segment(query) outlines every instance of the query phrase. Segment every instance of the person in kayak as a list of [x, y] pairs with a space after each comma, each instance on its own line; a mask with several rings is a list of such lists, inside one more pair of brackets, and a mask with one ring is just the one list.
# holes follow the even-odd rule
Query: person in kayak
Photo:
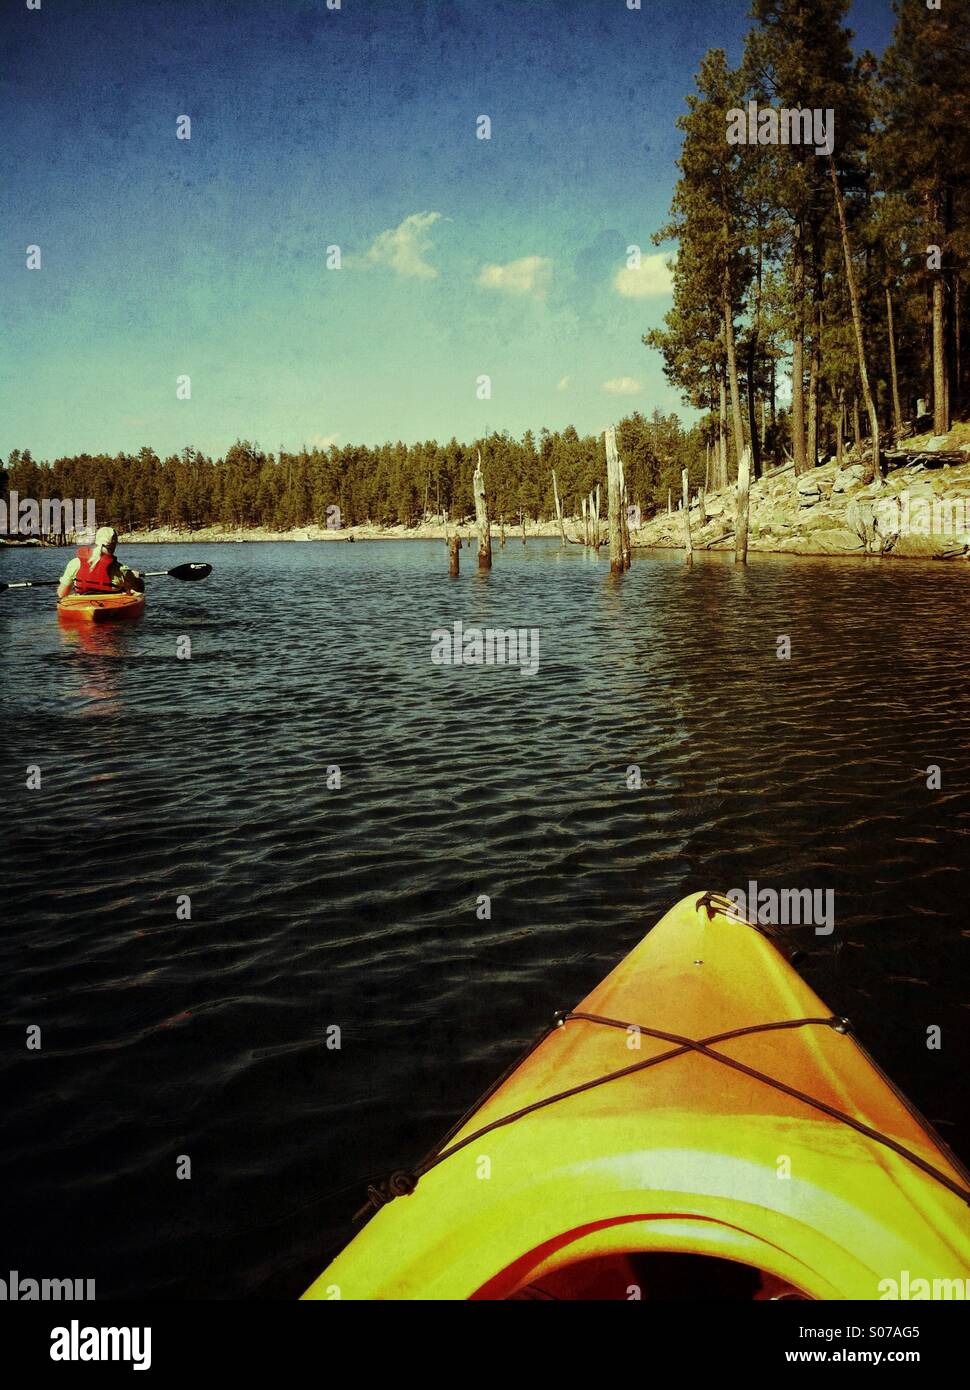
[[110, 526], [97, 529], [93, 545], [79, 547], [74, 558], [67, 564], [60, 579], [57, 591], [58, 600], [71, 594], [132, 593], [144, 593], [145, 585], [140, 572], [121, 563], [116, 557], [117, 534]]

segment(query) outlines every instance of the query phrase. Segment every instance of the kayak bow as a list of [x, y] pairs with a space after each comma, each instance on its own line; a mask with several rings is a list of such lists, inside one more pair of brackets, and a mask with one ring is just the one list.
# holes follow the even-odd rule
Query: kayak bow
[[[965, 1281], [970, 1274], [970, 1174], [794, 969], [763, 931], [738, 918], [725, 898], [694, 894], [673, 908], [575, 1011], [557, 1017], [555, 1025], [418, 1167], [368, 1192], [375, 1215], [303, 1296], [371, 1300], [677, 1297], [706, 1297], [880, 1299], [914, 1280]], [[712, 1269], [729, 1293], [710, 1292]]]

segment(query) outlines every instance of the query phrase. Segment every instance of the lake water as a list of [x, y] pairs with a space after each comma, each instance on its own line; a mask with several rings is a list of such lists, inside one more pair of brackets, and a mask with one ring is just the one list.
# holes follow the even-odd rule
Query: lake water
[[[966, 1160], [970, 1152], [965, 1096], [970, 948], [970, 658], [966, 566], [754, 557], [746, 572], [713, 555], [686, 571], [678, 554], [641, 555], [619, 583], [581, 548], [511, 540], [484, 577], [466, 548], [461, 578], [449, 581], [443, 542], [129, 547], [123, 557], [145, 569], [207, 558], [216, 570], [205, 584], [152, 580], [146, 620], [84, 633], [59, 628], [49, 591], [0, 594], [4, 854], [0, 967], [5, 989], [3, 1192], [10, 1201], [0, 1274], [97, 1278], [98, 1296], [296, 1296], [342, 1242], [369, 1180], [415, 1160], [552, 1016], [584, 995], [672, 903], [692, 889], [761, 886], [834, 889], [837, 927], [829, 938], [798, 927], [806, 977]], [[467, 625], [539, 628], [539, 669], [432, 664], [431, 630]], [[0, 550], [0, 579], [54, 576], [63, 554]], [[41, 1051], [24, 1047], [27, 1026], [42, 1027]], [[926, 1029], [941, 1026], [943, 1049], [927, 1050]], [[191, 1157], [191, 1181], [176, 1179], [178, 1156]], [[942, 789], [927, 789], [928, 765], [941, 767]], [[479, 894], [491, 897], [491, 920], [475, 915]], [[628, 765], [640, 765], [643, 787], [627, 788]], [[41, 788], [27, 790], [27, 767], [41, 768]], [[776, 657], [780, 635], [791, 637], [791, 660]], [[191, 898], [191, 920], [176, 916], [180, 894]], [[176, 658], [179, 638], [191, 638], [191, 660]]]

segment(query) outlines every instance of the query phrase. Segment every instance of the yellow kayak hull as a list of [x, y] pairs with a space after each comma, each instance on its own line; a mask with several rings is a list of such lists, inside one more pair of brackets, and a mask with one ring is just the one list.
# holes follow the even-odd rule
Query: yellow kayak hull
[[[656, 1252], [716, 1257], [764, 1272], [767, 1288], [787, 1286], [805, 1298], [882, 1300], [922, 1279], [945, 1288], [970, 1277], [970, 1176], [762, 932], [695, 894], [677, 904], [575, 1011], [613, 1024], [566, 1016], [439, 1149], [411, 1192], [386, 1203], [303, 1295], [308, 1299], [457, 1300], [542, 1296], [543, 1288], [582, 1289], [582, 1271], [614, 1271], [614, 1297], [664, 1296], [623, 1282], [626, 1258]], [[792, 1024], [709, 1043], [706, 1051], [647, 1034], [646, 1029], [694, 1042], [778, 1022]], [[628, 1072], [601, 1085], [600, 1077]]]

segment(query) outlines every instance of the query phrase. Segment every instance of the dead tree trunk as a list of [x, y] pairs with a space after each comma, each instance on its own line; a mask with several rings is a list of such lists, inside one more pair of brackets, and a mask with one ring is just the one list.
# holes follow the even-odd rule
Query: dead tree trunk
[[492, 566], [491, 540], [484, 481], [481, 463], [481, 455], [479, 450], [477, 466], [473, 476], [473, 486], [479, 542], [478, 547], [478, 568], [489, 570]]
[[449, 553], [449, 576], [456, 577], [459, 575], [459, 553], [461, 545], [461, 541], [460, 536], [456, 535], [450, 539], [448, 543]]
[[611, 427], [605, 430], [607, 482], [607, 500], [610, 570], [612, 574], [622, 574], [624, 569], [621, 508], [622, 504], [622, 490], [620, 464], [616, 448], [615, 429]]
[[745, 564], [747, 559], [750, 473], [751, 459], [750, 448], [745, 448], [740, 461], [737, 488], [737, 508], [735, 530], [735, 563]]
[[625, 476], [625, 469], [621, 459], [620, 464], [621, 498], [621, 527], [623, 543], [623, 553], [624, 569], [630, 569], [632, 553], [629, 512], [630, 510], [628, 492]]
[[684, 519], [685, 545], [685, 562], [688, 567], [692, 566], [693, 558], [689, 511], [689, 485], [687, 468], [682, 468], [682, 507]]
[[623, 469], [621, 461], [621, 524], [623, 545], [622, 549], [624, 569], [630, 569], [632, 556], [632, 547], [629, 520], [629, 509], [628, 494]]

